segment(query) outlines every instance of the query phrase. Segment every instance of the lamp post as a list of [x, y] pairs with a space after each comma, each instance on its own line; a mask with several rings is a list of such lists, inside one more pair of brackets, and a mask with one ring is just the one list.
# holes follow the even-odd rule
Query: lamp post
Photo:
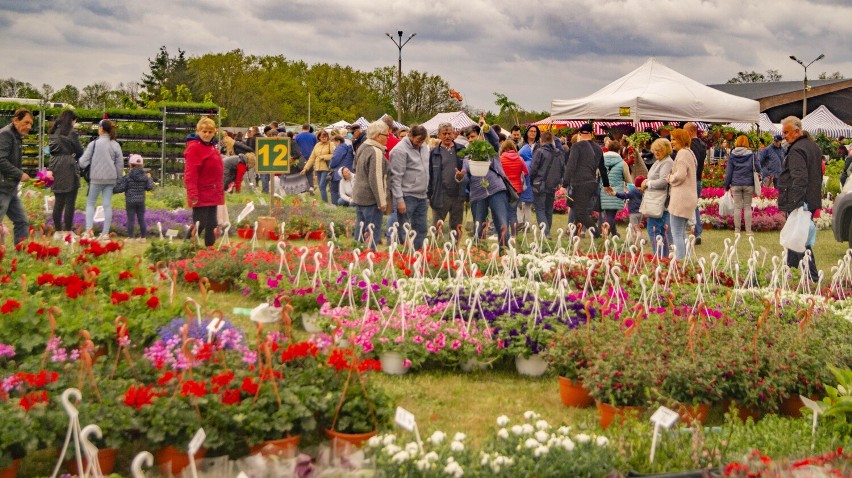
[[386, 35], [397, 47], [399, 51], [398, 64], [397, 91], [397, 121], [402, 122], [402, 115], [401, 111], [402, 103], [401, 80], [401, 71], [402, 59], [401, 55], [402, 49], [416, 34], [416, 33], [411, 34], [403, 43], [402, 36], [403, 38], [403, 31], [397, 31], [398, 36], [398, 40], [396, 39], [387, 32]]
[[819, 56], [806, 65], [792, 54], [789, 58], [794, 61], [801, 65], [804, 69], [803, 92], [803, 108], [802, 119], [807, 115], [807, 91], [808, 85], [807, 72], [807, 68], [812, 64], [820, 60], [826, 56], [824, 54], [820, 54]]

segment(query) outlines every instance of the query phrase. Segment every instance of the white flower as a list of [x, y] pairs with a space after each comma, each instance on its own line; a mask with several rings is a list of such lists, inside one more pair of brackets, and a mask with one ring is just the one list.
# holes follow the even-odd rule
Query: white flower
[[540, 430], [536, 432], [534, 436], [538, 441], [543, 443], [547, 441], [549, 437], [548, 433], [542, 430]]
[[444, 440], [446, 438], [446, 434], [440, 431], [436, 431], [430, 436], [429, 440], [432, 444], [437, 445], [441, 444]]
[[388, 455], [394, 455], [400, 451], [402, 450], [402, 448], [394, 444], [389, 444], [384, 448], [384, 452]]
[[529, 424], [523, 424], [522, 427], [522, 432], [527, 435], [532, 434], [534, 430], [533, 426]]
[[609, 441], [607, 437], [603, 436], [598, 436], [596, 439], [596, 443], [597, 445], [602, 447], [608, 445]]
[[524, 442], [524, 447], [532, 449], [532, 448], [536, 448], [541, 445], [540, 444], [535, 438], [529, 438]]
[[538, 447], [534, 450], [534, 456], [539, 457], [548, 453], [549, 452], [549, 448], [543, 445]]
[[551, 438], [547, 441], [546, 445], [549, 447], [556, 447], [561, 446], [562, 442], [562, 438], [555, 436], [551, 436]]
[[529, 410], [525, 411], [523, 415], [526, 420], [534, 420], [538, 418], [539, 416], [536, 412]]
[[591, 439], [589, 435], [585, 434], [580, 434], [575, 437], [575, 438], [577, 442], [582, 443], [588, 443]]
[[400, 464], [405, 462], [409, 460], [410, 456], [408, 452], [407, 452], [403, 450], [398, 452], [392, 456], [391, 461], [394, 463]]
[[539, 420], [535, 423], [535, 427], [540, 430], [544, 430], [550, 427], [546, 420]]
[[502, 415], [497, 418], [497, 425], [500, 427], [504, 427], [508, 424], [510, 420], [509, 419], [506, 415]]
[[453, 440], [456, 441], [464, 441], [467, 437], [464, 433], [458, 432], [454, 435]]
[[563, 436], [567, 436], [570, 432], [570, 427], [566, 426], [561, 426], [557, 431], [558, 434]]
[[509, 435], [508, 431], [506, 428], [502, 428], [497, 432], [497, 436], [502, 439], [508, 439]]
[[448, 475], [452, 476], [455, 478], [459, 478], [463, 476], [464, 472], [461, 466], [456, 462], [447, 460], [449, 461], [445, 467], [443, 471]]
[[570, 451], [574, 450], [575, 446], [574, 442], [570, 439], [569, 438], [565, 438], [562, 442], [562, 446], [566, 449], [564, 450]]
[[381, 437], [379, 436], [374, 436], [368, 439], [368, 444], [371, 448], [375, 448], [378, 447], [381, 443]]
[[425, 471], [429, 470], [431, 466], [430, 465], [429, 461], [428, 461], [424, 459], [420, 459], [415, 462], [416, 466], [419, 471]]
[[431, 451], [425, 454], [424, 457], [425, 461], [434, 462], [439, 460], [439, 456], [436, 452], [432, 451]]
[[392, 434], [387, 434], [382, 437], [382, 441], [383, 445], [388, 445], [394, 443], [396, 440], [396, 436]]
[[419, 453], [420, 449], [419, 445], [414, 442], [410, 442], [405, 445], [405, 451], [409, 453], [411, 456], [415, 456]]
[[452, 441], [450, 445], [450, 449], [455, 452], [459, 452], [464, 450], [464, 448], [465, 448], [463, 443], [459, 441]]
[[515, 425], [511, 427], [511, 430], [514, 435], [521, 435], [523, 432], [523, 428], [519, 425]]

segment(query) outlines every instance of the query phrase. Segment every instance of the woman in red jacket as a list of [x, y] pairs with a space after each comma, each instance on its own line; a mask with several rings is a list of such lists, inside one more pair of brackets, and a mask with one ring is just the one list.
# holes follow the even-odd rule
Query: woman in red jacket
[[223, 179], [224, 169], [222, 157], [218, 151], [214, 138], [216, 134], [216, 126], [214, 120], [204, 116], [197, 124], [197, 133], [187, 136], [187, 146], [184, 153], [185, 165], [185, 173], [184, 178], [187, 194], [188, 205], [193, 211], [193, 222], [199, 224], [199, 230], [193, 232], [199, 234], [204, 231], [205, 245], [209, 247], [215, 243], [215, 230], [217, 226], [217, 206], [224, 204], [224, 194]]
[[[501, 144], [500, 151], [500, 160], [507, 178], [519, 195], [523, 192], [525, 180], [523, 179], [530, 173], [524, 161], [519, 155], [514, 142], [510, 140], [506, 140]], [[509, 208], [507, 218], [508, 226], [513, 237], [516, 234], [517, 224], [517, 209], [521, 204], [509, 204]]]

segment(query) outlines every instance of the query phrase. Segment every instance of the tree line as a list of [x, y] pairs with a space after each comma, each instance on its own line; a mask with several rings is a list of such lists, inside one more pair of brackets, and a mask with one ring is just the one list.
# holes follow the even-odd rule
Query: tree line
[[[14, 78], [0, 79], [0, 96], [41, 99], [70, 104], [78, 108], [95, 109], [126, 108], [154, 108], [163, 101], [212, 102], [222, 107], [224, 126], [243, 126], [274, 121], [291, 123], [308, 122], [310, 104], [310, 122], [317, 124], [326, 124], [344, 119], [354, 122], [360, 115], [372, 120], [386, 113], [399, 117], [395, 107], [397, 72], [394, 66], [379, 67], [371, 71], [360, 71], [344, 65], [324, 63], [310, 64], [278, 55], [260, 56], [247, 54], [240, 49], [191, 57], [181, 50], [172, 55], [164, 45], [154, 58], [148, 58], [149, 70], [139, 82], [133, 81], [112, 86], [107, 82], [97, 82], [79, 89], [69, 83], [57, 91], [47, 83], [39, 88]], [[474, 118], [479, 115], [450, 95], [450, 85], [440, 76], [411, 69], [403, 75], [401, 82], [402, 96], [401, 109], [405, 123], [423, 122], [440, 112], [464, 110]], [[487, 114], [490, 121], [500, 121], [505, 125], [540, 119], [545, 113], [525, 111], [501, 93], [494, 93], [499, 112]]]

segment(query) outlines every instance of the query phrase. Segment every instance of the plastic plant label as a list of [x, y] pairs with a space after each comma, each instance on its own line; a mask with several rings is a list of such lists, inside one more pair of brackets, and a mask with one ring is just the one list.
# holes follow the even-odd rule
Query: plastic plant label
[[240, 472], [237, 476], [237, 478], [249, 478], [247, 474], [244, 472]]
[[178, 230], [174, 229], [168, 229], [165, 234], [169, 239], [172, 239], [178, 236], [179, 232]]
[[218, 333], [218, 332], [224, 325], [224, 321], [218, 318], [218, 317], [211, 320], [207, 327], [208, 332], [213, 333]]
[[800, 395], [800, 398], [805, 406], [812, 411], [817, 414], [823, 414], [823, 409], [818, 402], [814, 401], [807, 397]]
[[103, 206], [97, 206], [93, 219], [94, 222], [104, 222], [105, 220], [105, 214]]
[[195, 455], [203, 444], [206, 438], [206, 434], [203, 428], [199, 428], [198, 430], [190, 442], [188, 448], [188, 455]]
[[232, 313], [235, 315], [243, 315], [247, 316], [251, 315], [252, 309], [240, 307], [237, 307], [233, 308]]
[[659, 425], [664, 428], [669, 429], [678, 421], [679, 417], [678, 413], [666, 407], [661, 406], [653, 414], [650, 419], [651, 422]]
[[416, 422], [414, 414], [408, 411], [401, 407], [397, 407], [395, 417], [395, 423], [402, 428], [408, 431], [414, 431], [416, 426]]
[[261, 197], [260, 199], [259, 197], [259, 201], [262, 206], [267, 206], [267, 203], [265, 199]]
[[237, 222], [238, 224], [246, 218], [255, 209], [254, 202], [249, 202], [239, 214], [237, 218]]

